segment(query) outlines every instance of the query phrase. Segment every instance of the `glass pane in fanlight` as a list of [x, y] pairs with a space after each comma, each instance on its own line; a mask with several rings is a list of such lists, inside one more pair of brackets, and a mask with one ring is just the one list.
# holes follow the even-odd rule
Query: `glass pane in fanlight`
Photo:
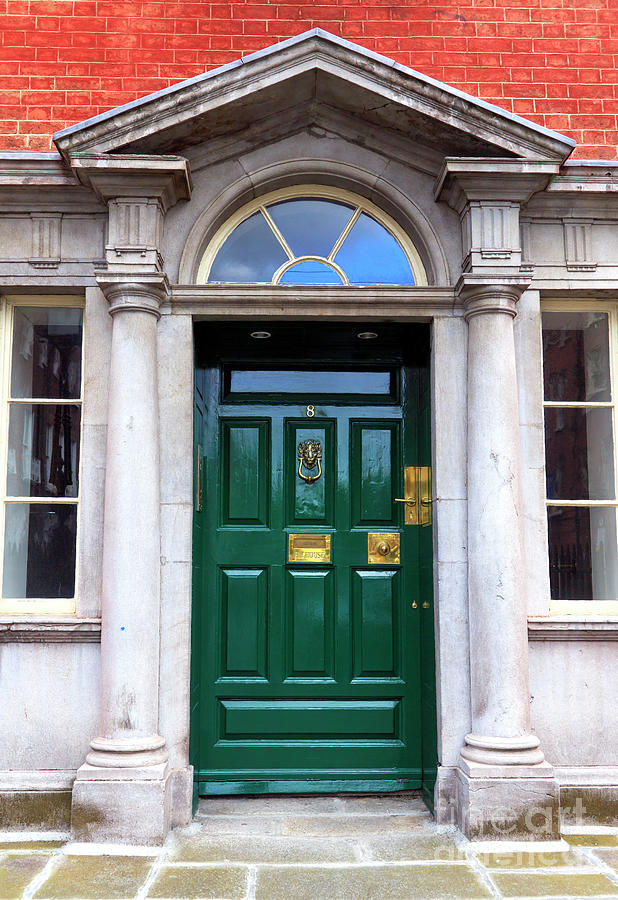
[[585, 401], [602, 402], [611, 400], [610, 382], [608, 313], [556, 311], [542, 314], [545, 399], [549, 401]]
[[225, 241], [215, 257], [208, 279], [209, 283], [270, 283], [274, 273], [288, 258], [262, 213], [258, 211], [250, 216], [236, 227]]
[[311, 255], [328, 257], [338, 239], [354, 212], [354, 208], [339, 202], [318, 198], [312, 199], [302, 199], [286, 200], [268, 207], [268, 212], [296, 257]]
[[60, 399], [79, 398], [81, 391], [82, 310], [73, 308], [43, 307], [15, 307], [13, 333], [11, 369], [11, 396], [17, 398], [55, 398]]
[[73, 598], [75, 589], [75, 576], [77, 509], [76, 505], [14, 503], [5, 505], [4, 569], [2, 595], [6, 598]]
[[341, 278], [334, 269], [327, 264], [316, 260], [303, 260], [289, 268], [280, 279], [280, 284], [297, 285], [308, 284], [342, 284]]
[[608, 507], [567, 507], [549, 506], [548, 519], [551, 594], [553, 600], [581, 600], [614, 601], [618, 598], [618, 565], [617, 552], [616, 509]]
[[9, 422], [9, 441], [7, 461], [7, 492], [8, 496], [55, 497], [77, 497], [80, 447], [80, 407], [67, 404], [32, 404], [21, 403], [10, 405]]
[[350, 231], [335, 258], [335, 262], [344, 270], [351, 284], [381, 284], [414, 285], [414, 279], [409, 262], [401, 247], [395, 239], [383, 226], [363, 212]]

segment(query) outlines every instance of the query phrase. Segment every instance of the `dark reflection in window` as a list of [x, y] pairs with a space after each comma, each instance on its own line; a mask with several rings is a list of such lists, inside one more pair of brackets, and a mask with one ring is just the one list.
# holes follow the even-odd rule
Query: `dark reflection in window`
[[548, 499], [590, 500], [601, 500], [614, 499], [614, 461], [612, 427], [612, 410], [607, 408], [575, 408], [545, 407], [545, 426], [547, 493]]
[[11, 367], [11, 396], [17, 398], [47, 398], [72, 399], [80, 397], [81, 381], [82, 309], [62, 308], [22, 307], [15, 307]]
[[555, 600], [583, 600], [612, 601], [618, 599], [618, 578], [616, 552], [616, 509], [608, 507], [558, 507], [550, 506], [548, 510], [551, 597]]
[[80, 407], [71, 405], [59, 404], [21, 404], [11, 404], [9, 419], [9, 444], [7, 462], [7, 496], [58, 497], [77, 497], [80, 447]]
[[590, 312], [543, 312], [543, 359], [545, 399], [549, 401], [580, 401], [605, 402], [611, 400], [610, 382], [608, 313]]
[[3, 588], [2, 594], [6, 598], [73, 598], [75, 590], [75, 575], [77, 506], [73, 504], [37, 504], [15, 503], [5, 506], [5, 534]]
[[387, 395], [392, 392], [393, 376], [391, 370], [360, 371], [320, 371], [316, 370], [304, 371], [289, 369], [256, 370], [248, 369], [227, 369], [225, 380], [229, 379], [228, 393], [268, 393], [292, 395], [305, 393], [320, 394]]

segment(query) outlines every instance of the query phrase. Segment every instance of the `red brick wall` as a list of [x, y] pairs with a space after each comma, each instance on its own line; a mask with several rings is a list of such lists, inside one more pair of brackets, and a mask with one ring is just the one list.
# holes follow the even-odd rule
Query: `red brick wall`
[[54, 131], [317, 26], [389, 56], [428, 75], [576, 138], [578, 157], [618, 159], [618, 0], [469, 0], [470, 6], [446, 0], [438, 4], [417, 0], [395, 3], [384, 0], [320, 0], [316, 3], [232, 0], [211, 2], [131, 0], [0, 0], [0, 150], [48, 150]]

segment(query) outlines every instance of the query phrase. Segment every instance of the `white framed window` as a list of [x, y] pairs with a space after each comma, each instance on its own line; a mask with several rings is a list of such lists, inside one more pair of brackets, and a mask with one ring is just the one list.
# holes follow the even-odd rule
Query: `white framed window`
[[0, 518], [0, 614], [73, 615], [76, 611], [77, 556], [79, 515], [83, 387], [83, 300], [73, 297], [22, 296], [3, 298], [0, 302], [0, 339], [2, 343], [0, 430], [0, 498], [2, 506]]
[[616, 452], [618, 372], [618, 305], [614, 303], [552, 301], [543, 303], [542, 322], [547, 521], [549, 526], [550, 615], [618, 615], [618, 558], [617, 513], [618, 457]]
[[418, 286], [427, 284], [427, 277], [420, 256], [404, 230], [389, 216], [372, 203], [348, 191], [322, 185], [307, 185], [282, 189], [268, 194], [243, 206], [215, 234], [200, 263], [197, 283], [300, 285]]

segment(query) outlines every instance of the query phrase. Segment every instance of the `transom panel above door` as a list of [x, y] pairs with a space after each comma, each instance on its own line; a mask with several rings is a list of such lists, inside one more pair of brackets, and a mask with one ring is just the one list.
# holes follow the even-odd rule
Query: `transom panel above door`
[[419, 387], [427, 368], [427, 328], [413, 329], [407, 350], [387, 325], [368, 350], [353, 327], [295, 328], [272, 326], [270, 339], [249, 337], [257, 328], [197, 330], [196, 432], [199, 491], [196, 515], [192, 752], [200, 793], [350, 790], [387, 790], [421, 786], [423, 767], [421, 696], [421, 618], [422, 596], [419, 528], [405, 525], [401, 497], [404, 467], [429, 462], [419, 458]]

